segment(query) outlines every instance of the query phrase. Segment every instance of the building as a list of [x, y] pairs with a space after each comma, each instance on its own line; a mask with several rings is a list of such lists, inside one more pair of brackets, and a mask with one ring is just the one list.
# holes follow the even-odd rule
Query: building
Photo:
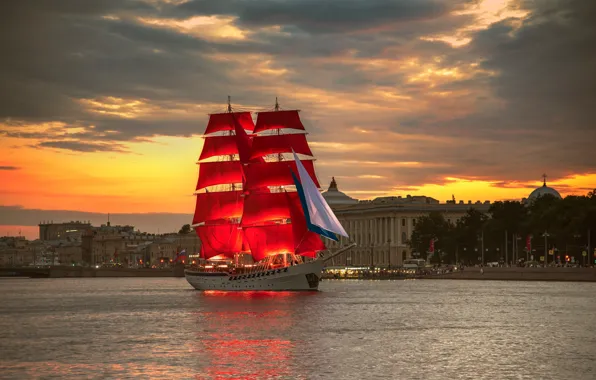
[[341, 238], [340, 242], [328, 244], [330, 249], [337, 249], [352, 242], [358, 244], [355, 248], [334, 258], [331, 265], [361, 266], [368, 266], [385, 267], [402, 265], [403, 261], [411, 257], [411, 250], [407, 243], [411, 236], [416, 224], [417, 219], [434, 211], [442, 212], [448, 222], [455, 223], [472, 207], [484, 213], [488, 212], [490, 201], [481, 202], [461, 201], [457, 203], [453, 200], [442, 203], [430, 197], [409, 195], [405, 197], [380, 197], [373, 200], [360, 201], [355, 204], [339, 204], [331, 205], [336, 215], [350, 236], [350, 239]]
[[43, 222], [39, 224], [39, 239], [43, 241], [64, 239], [68, 236], [77, 236], [80, 238], [84, 231], [91, 228], [90, 222], [72, 221], [71, 222], [63, 223]]
[[26, 266], [33, 262], [33, 256], [26, 238], [22, 236], [12, 236], [8, 237], [0, 237], [0, 267]]
[[526, 200], [522, 200], [522, 202], [529, 204], [541, 197], [545, 195], [549, 195], [554, 197], [558, 199], [562, 199], [562, 198], [559, 192], [553, 188], [547, 186], [546, 181], [547, 175], [543, 173], [543, 185], [533, 190]]
[[167, 264], [176, 257], [177, 253], [185, 249], [189, 256], [200, 251], [200, 241], [194, 231], [188, 234], [153, 234], [135, 231], [133, 226], [112, 226], [108, 224], [92, 228], [84, 233], [81, 246], [82, 256], [82, 262], [91, 266], [114, 264], [121, 264], [127, 266], [158, 266], [162, 264]]
[[350, 197], [344, 193], [338, 190], [337, 184], [333, 176], [329, 187], [327, 191], [322, 193], [322, 195], [326, 201], [331, 207], [343, 205], [348, 205], [357, 204], [360, 202], [356, 199]]

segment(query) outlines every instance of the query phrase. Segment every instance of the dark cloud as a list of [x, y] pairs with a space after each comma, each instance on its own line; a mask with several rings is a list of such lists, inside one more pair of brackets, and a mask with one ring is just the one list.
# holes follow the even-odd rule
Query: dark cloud
[[498, 74], [491, 78], [489, 86], [505, 106], [493, 112], [487, 112], [452, 121], [449, 125], [460, 129], [461, 133], [501, 143], [492, 152], [495, 156], [494, 162], [500, 162], [518, 178], [523, 171], [527, 177], [532, 171], [549, 171], [552, 176], [558, 177], [578, 172], [596, 172], [596, 161], [592, 158], [596, 133], [594, 122], [596, 118], [596, 38], [596, 26], [593, 21], [596, 16], [596, 3], [588, 1], [564, 0], [527, 2], [525, 6], [533, 6], [531, 15], [517, 31], [512, 23], [506, 20], [476, 34], [468, 52], [483, 58], [481, 66]]
[[[95, 140], [136, 141], [157, 135], [189, 136], [200, 132], [197, 123], [201, 123], [207, 110], [183, 120], [173, 120], [167, 116], [136, 119], [108, 116], [89, 111], [78, 101], [82, 99], [100, 100], [104, 98], [145, 99], [152, 108], [168, 110], [176, 103], [197, 104], [224, 101], [228, 94], [234, 94], [234, 100], [241, 103], [266, 104], [280, 92], [272, 87], [273, 93], [255, 92], [254, 87], [275, 79], [266, 76], [234, 75], [236, 71], [251, 69], [252, 62], [246, 64], [212, 59], [214, 53], [237, 53], [268, 54], [277, 57], [279, 67], [293, 70], [283, 79], [287, 84], [353, 91], [366, 84], [397, 83], [399, 78], [378, 79], [371, 73], [354, 74], [354, 65], [321, 67], [304, 76], [305, 59], [319, 57], [337, 57], [352, 49], [360, 56], [375, 56], [395, 37], [390, 35], [324, 36], [314, 38], [301, 32], [280, 34], [260, 33], [246, 41], [214, 42], [162, 27], [142, 24], [135, 17], [158, 19], [175, 11], [188, 17], [200, 13], [237, 15], [241, 10], [246, 17], [238, 23], [257, 25], [257, 16], [264, 10], [273, 14], [269, 19], [293, 17], [306, 28], [310, 17], [307, 5], [294, 2], [278, 5], [268, 2], [242, 2], [237, 8], [235, 3], [223, 2], [184, 3], [176, 8], [170, 5], [137, 1], [69, 1], [58, 3], [29, 0], [0, 5], [0, 23], [10, 32], [0, 35], [0, 49], [10, 58], [0, 60], [0, 118], [29, 122], [57, 121], [86, 128], [86, 132], [68, 136], [79, 140], [79, 144], [63, 140], [64, 131], [0, 130], [3, 135], [48, 140], [39, 145], [86, 151], [112, 149], [107, 144], [95, 144]], [[435, 19], [451, 9], [435, 1], [410, 1], [384, 2], [369, 2], [327, 3], [323, 12], [316, 12], [315, 23], [323, 23], [338, 31], [344, 25], [360, 28]], [[415, 24], [411, 24], [409, 31], [403, 33], [402, 38], [415, 36]], [[103, 131], [117, 131], [107, 135]]]
[[94, 152], [103, 151], [126, 152], [127, 150], [122, 146], [117, 144], [111, 143], [89, 143], [78, 141], [73, 141], [60, 140], [56, 141], [45, 141], [40, 143], [35, 146], [45, 148], [52, 148], [69, 150], [77, 152]]
[[[142, 2], [87, 1], [71, 8], [61, 5], [50, 7], [46, 1], [18, 1], [8, 6], [3, 3], [0, 13], [0, 22], [9, 32], [0, 34], [0, 49], [5, 53], [0, 61], [0, 118], [33, 121], [58, 121], [98, 126], [98, 130], [109, 124], [128, 136], [149, 136], [144, 125], [140, 126], [126, 119], [110, 120], [87, 111], [77, 100], [107, 97], [147, 99], [156, 107], [178, 101], [197, 103], [210, 101], [213, 97], [225, 100], [228, 64], [222, 63], [216, 64], [201, 55], [209, 52], [209, 44], [205, 41], [163, 28], [143, 26], [126, 15], [131, 14], [139, 16], [155, 14], [155, 9]], [[113, 14], [119, 15], [122, 19], [116, 20], [102, 17]], [[161, 134], [168, 134], [168, 128], [161, 124]]]
[[14, 166], [0, 166], [0, 171], [11, 171], [18, 170], [21, 168]]
[[[125, 151], [120, 144], [129, 141], [146, 141], [156, 135], [188, 136], [202, 132], [208, 108], [190, 112], [182, 119], [167, 110], [188, 108], [192, 105], [222, 103], [230, 93], [238, 104], [266, 106], [278, 95], [283, 106], [301, 108], [312, 142], [369, 143], [369, 147], [349, 151], [314, 149], [321, 161], [333, 163], [358, 158], [362, 161], [423, 163], [418, 167], [369, 167], [320, 166], [321, 179], [335, 174], [354, 177], [374, 173], [382, 179], [351, 179], [344, 187], [386, 189], [415, 184], [440, 182], [443, 177], [458, 177], [528, 181], [547, 171], [555, 179], [575, 172], [586, 173], [596, 171], [592, 150], [596, 135], [593, 125], [596, 115], [596, 29], [592, 20], [596, 17], [595, 2], [572, 0], [522, 2], [531, 15], [519, 26], [519, 20], [503, 20], [482, 30], [465, 32], [471, 43], [457, 49], [444, 42], [420, 38], [453, 33], [476, 20], [474, 15], [452, 13], [471, 2], [406, 0], [394, 1], [271, 1], [190, 1], [179, 4], [131, 1], [70, 1], [57, 3], [38, 0], [0, 4], [0, 24], [11, 33], [0, 33], [0, 48], [8, 59], [0, 59], [0, 118], [29, 122], [60, 121], [67, 125], [61, 130], [2, 129], [3, 136], [41, 140], [38, 146], [85, 152], [103, 150]], [[203, 15], [231, 16], [236, 26], [253, 30], [245, 40], [213, 41], [206, 36], [185, 34], [163, 27], [141, 23], [136, 16], [152, 19], [185, 18]], [[159, 110], [150, 117], [128, 118], [91, 111], [80, 100], [104, 100], [109, 97], [143, 100], [148, 108]], [[463, 76], [431, 83], [411, 80], [412, 70], [423, 71], [458, 68]], [[268, 63], [270, 69], [287, 70], [282, 76], [254, 69], [257, 65]], [[374, 132], [362, 136], [349, 131], [356, 126]], [[393, 100], [384, 99], [379, 89], [400, 95]], [[408, 58], [418, 59], [412, 68], [399, 66]], [[258, 28], [280, 25], [281, 32]], [[214, 59], [215, 54], [227, 54], [226, 59]], [[434, 96], [431, 92], [446, 92], [447, 96]], [[247, 53], [257, 58], [236, 58]], [[65, 128], [80, 128], [67, 134]], [[428, 140], [414, 136], [438, 137]], [[311, 96], [296, 96], [300, 91]]]
[[409, 21], [417, 21], [437, 18], [454, 9], [448, 2], [432, 0], [369, 0], [365, 1], [353, 0], [334, 1], [330, 0], [289, 0], [285, 1], [265, 0], [256, 1], [244, 0], [222, 0], [214, 1], [192, 0], [178, 5], [175, 13], [182, 17], [187, 17], [191, 15], [226, 15], [238, 17], [239, 24], [251, 27], [263, 27], [280, 25], [290, 31], [294, 27], [305, 32], [314, 33], [338, 33], [351, 32], [359, 30], [381, 29], [386, 26], [393, 26], [397, 23]]

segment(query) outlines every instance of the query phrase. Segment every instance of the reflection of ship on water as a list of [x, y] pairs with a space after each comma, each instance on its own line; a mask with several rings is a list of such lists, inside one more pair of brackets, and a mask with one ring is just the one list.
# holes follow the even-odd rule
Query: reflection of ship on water
[[296, 298], [309, 297], [314, 293], [304, 292], [280, 292], [258, 291], [234, 292], [206, 291], [201, 302], [218, 311], [200, 312], [195, 314], [200, 331], [196, 340], [197, 345], [194, 349], [196, 361], [193, 367], [199, 371], [197, 379], [239, 379], [302, 378], [295, 372], [297, 367], [294, 352], [297, 343], [290, 338], [290, 331], [299, 323], [295, 308]]
[[234, 112], [229, 102], [227, 112], [211, 114], [205, 133], [205, 139], [200, 158], [199, 176], [196, 188], [197, 196], [193, 225], [202, 243], [199, 264], [186, 269], [185, 277], [192, 286], [199, 290], [217, 289], [222, 290], [317, 290], [324, 261], [352, 247], [347, 247], [327, 256], [322, 255], [326, 248], [321, 237], [337, 241], [337, 235], [349, 237], [320, 193], [312, 159], [301, 160], [298, 155], [313, 157], [307, 141], [305, 130], [297, 110], [280, 110], [276, 101], [275, 110], [258, 113], [256, 125], [250, 112]]

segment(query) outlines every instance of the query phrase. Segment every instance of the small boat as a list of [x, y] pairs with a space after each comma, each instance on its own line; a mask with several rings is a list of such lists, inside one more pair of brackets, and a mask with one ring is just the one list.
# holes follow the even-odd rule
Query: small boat
[[196, 290], [272, 290], [276, 291], [317, 290], [325, 261], [355, 246], [351, 244], [332, 253], [327, 250], [324, 240], [339, 241], [340, 236], [349, 237], [320, 192], [312, 158], [301, 160], [299, 156], [313, 156], [307, 141], [305, 129], [300, 119], [298, 110], [280, 110], [277, 99], [274, 110], [257, 113], [256, 125], [250, 112], [234, 112], [228, 99], [227, 112], [211, 114], [204, 135], [204, 143], [199, 159], [199, 174], [196, 189], [196, 205], [192, 225], [201, 241], [200, 257], [197, 263], [188, 266], [185, 270], [185, 278]]

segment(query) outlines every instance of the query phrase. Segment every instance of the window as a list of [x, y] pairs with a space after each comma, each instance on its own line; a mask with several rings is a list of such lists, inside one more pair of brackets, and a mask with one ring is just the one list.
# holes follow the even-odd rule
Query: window
[[404, 217], [401, 222], [403, 223], [401, 223], [403, 228], [404, 227], [406, 226], [406, 220]]
[[402, 244], [404, 244], [406, 242], [407, 238], [406, 232], [402, 232], [401, 241], [402, 239]]
[[412, 222], [413, 226], [416, 226], [416, 219], [412, 219]]

